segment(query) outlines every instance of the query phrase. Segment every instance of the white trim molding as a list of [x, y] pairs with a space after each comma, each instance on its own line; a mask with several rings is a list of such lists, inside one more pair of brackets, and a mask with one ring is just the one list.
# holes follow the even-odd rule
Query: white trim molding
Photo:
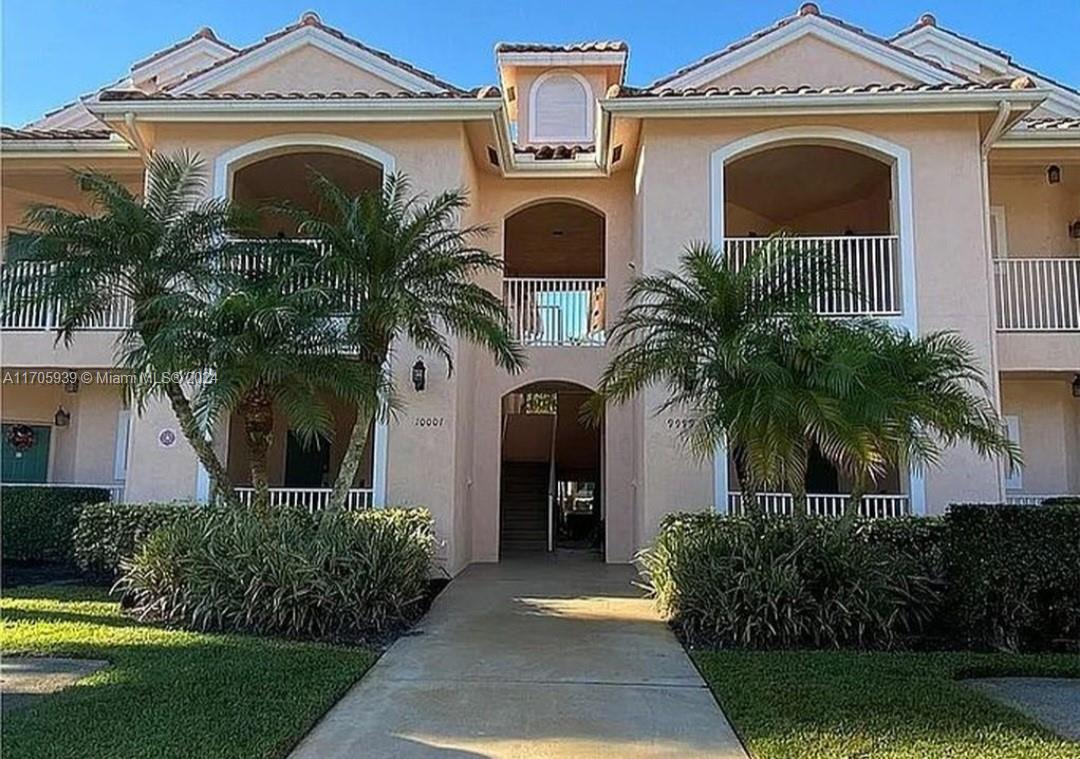
[[227, 199], [231, 193], [232, 174], [235, 170], [255, 161], [260, 155], [277, 152], [295, 152], [311, 148], [327, 148], [345, 151], [377, 164], [382, 168], [385, 179], [395, 172], [396, 162], [394, 155], [367, 142], [328, 133], [292, 133], [258, 139], [235, 146], [219, 154], [214, 160], [213, 177], [213, 189], [215, 198]]
[[173, 88], [171, 92], [180, 94], [204, 92], [219, 87], [304, 46], [314, 47], [387, 81], [391, 85], [416, 92], [440, 93], [447, 89], [413, 73], [353, 44], [314, 26], [301, 26], [280, 38], [248, 52], [242, 52], [229, 61], [195, 76]]
[[906, 52], [877, 41], [814, 15], [805, 15], [752, 41], [718, 57], [658, 86], [654, 85], [653, 89], [697, 87], [708, 83], [731, 71], [743, 66], [803, 37], [810, 36], [837, 46], [842, 49], [890, 69], [915, 81], [932, 84], [964, 82], [962, 77]]
[[[894, 200], [894, 233], [900, 237], [902, 315], [887, 321], [913, 334], [918, 332], [913, 202], [910, 150], [871, 133], [841, 127], [824, 125], [808, 125], [777, 128], [755, 133], [716, 148], [710, 155], [709, 217], [710, 241], [716, 250], [723, 250], [725, 238], [725, 168], [727, 163], [744, 156], [785, 145], [808, 144], [833, 145], [864, 154], [889, 164], [892, 168], [892, 196]], [[722, 446], [713, 457], [714, 508], [719, 511], [727, 508], [727, 493], [721, 490], [727, 483], [727, 450]], [[925, 513], [925, 479], [921, 473], [910, 471], [910, 495], [913, 513]]]

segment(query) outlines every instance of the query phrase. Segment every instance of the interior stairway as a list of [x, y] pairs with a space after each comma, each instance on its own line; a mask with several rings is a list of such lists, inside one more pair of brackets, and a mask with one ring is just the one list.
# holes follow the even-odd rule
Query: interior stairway
[[548, 485], [550, 466], [546, 463], [524, 463], [504, 461], [502, 465], [500, 543], [502, 553], [546, 551], [547, 545]]

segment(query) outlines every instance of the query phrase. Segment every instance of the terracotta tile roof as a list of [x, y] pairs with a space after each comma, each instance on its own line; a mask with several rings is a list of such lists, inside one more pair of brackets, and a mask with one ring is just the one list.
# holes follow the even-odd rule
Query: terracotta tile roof
[[577, 155], [595, 153], [595, 145], [575, 145], [553, 144], [523, 146], [516, 144], [513, 147], [515, 154], [528, 154], [533, 156], [535, 160], [565, 160], [574, 159]]
[[379, 100], [387, 99], [410, 100], [424, 99], [434, 100], [461, 100], [499, 98], [501, 93], [497, 87], [485, 86], [466, 91], [460, 90], [434, 93], [406, 91], [392, 92], [384, 90], [366, 91], [344, 91], [338, 90], [311, 92], [277, 92], [175, 93], [164, 91], [149, 93], [133, 90], [109, 90], [102, 93], [99, 99], [103, 102], [132, 101], [168, 101], [173, 102], [196, 101], [250, 101], [273, 100]]
[[374, 55], [391, 64], [423, 79], [439, 87], [456, 92], [464, 92], [459, 87], [392, 55], [364, 44], [333, 27], [323, 24], [317, 14], [308, 11], [296, 22], [266, 37], [262, 41], [241, 49], [234, 54], [197, 71], [170, 85], [166, 89], [171, 90], [208, 72], [228, 64], [265, 46], [303, 27], [310, 26], [329, 34], [344, 42], [368, 53]]
[[497, 44], [495, 49], [496, 53], [578, 53], [601, 52], [627, 52], [629, 48], [625, 41], [614, 40], [616, 41], [585, 41], [576, 43], [560, 44], [532, 43], [512, 43], [502, 42]]
[[135, 62], [131, 66], [132, 70], [142, 67], [171, 53], [176, 51], [200, 39], [207, 39], [235, 52], [238, 49], [218, 38], [212, 28], [208, 27], [202, 27], [192, 35], [167, 47], [160, 50], [145, 58]]
[[837, 17], [822, 14], [815, 3], [804, 3], [796, 14], [782, 19], [774, 24], [728, 46], [653, 82], [650, 88], [658, 88], [667, 83], [683, 76], [744, 47], [797, 21], [804, 16], [813, 15], [821, 19], [916, 60], [922, 64], [931, 66], [949, 74], [971, 81], [971, 78], [897, 45], [888, 39], [873, 34], [860, 27], [848, 23]]
[[109, 129], [30, 129], [26, 128], [20, 129], [8, 127], [0, 127], [0, 139], [7, 141], [52, 140], [107, 140], [114, 134]]
[[1034, 118], [1022, 119], [1019, 124], [1019, 128], [1039, 131], [1051, 131], [1080, 130], [1080, 117], [1072, 117], [1070, 118]]
[[1020, 77], [981, 83], [976, 82], [931, 84], [914, 84], [904, 83], [882, 84], [874, 83], [859, 85], [816, 88], [806, 85], [789, 87], [785, 86], [744, 88], [739, 87], [723, 88], [639, 88], [623, 86], [614, 86], [608, 90], [607, 98], [623, 98], [646, 97], [654, 98], [677, 97], [725, 97], [791, 95], [828, 95], [894, 93], [945, 93], [995, 91], [1015, 89], [1028, 89], [1035, 86], [1028, 77]]

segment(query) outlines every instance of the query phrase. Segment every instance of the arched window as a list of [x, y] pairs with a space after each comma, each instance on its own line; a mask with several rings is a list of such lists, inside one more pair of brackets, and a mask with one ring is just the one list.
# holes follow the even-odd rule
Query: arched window
[[591, 89], [587, 81], [578, 73], [567, 71], [551, 71], [540, 76], [534, 83], [530, 93], [529, 122], [529, 140], [533, 142], [555, 142], [574, 143], [591, 142], [593, 138], [593, 113]]

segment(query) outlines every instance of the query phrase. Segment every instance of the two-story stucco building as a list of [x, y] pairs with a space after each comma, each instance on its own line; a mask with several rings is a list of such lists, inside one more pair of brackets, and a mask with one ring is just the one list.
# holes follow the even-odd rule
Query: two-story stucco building
[[[406, 410], [374, 428], [354, 504], [425, 503], [436, 515], [445, 565], [452, 571], [515, 549], [599, 545], [609, 561], [627, 562], [669, 510], [740, 505], [726, 450], [700, 465], [679, 447], [679, 417], [657, 413], [660, 389], [609, 411], [600, 429], [581, 425], [576, 411], [609, 359], [604, 329], [623, 304], [625, 287], [633, 275], [675, 267], [686, 242], [705, 239], [737, 256], [781, 228], [842, 258], [855, 273], [863, 297], [821, 304], [829, 314], [871, 314], [913, 331], [956, 330], [973, 345], [1027, 465], [1010, 473], [961, 446], [949, 451], [942, 467], [924, 472], [894, 472], [866, 502], [875, 515], [939, 513], [953, 501], [1027, 499], [1080, 491], [1080, 93], [926, 17], [888, 39], [854, 27], [806, 3], [794, 15], [643, 87], [626, 84], [628, 48], [624, 43], [500, 44], [495, 51], [498, 84], [467, 91], [329, 27], [312, 12], [248, 48], [235, 48], [206, 29], [132, 66], [127, 76], [21, 129], [5, 129], [1, 143], [4, 235], [19, 234], [23, 208], [31, 201], [81, 205], [67, 168], [91, 166], [114, 173], [137, 191], [150, 153], [184, 148], [201, 153], [213, 173], [208, 192], [250, 203], [279, 197], [310, 204], [305, 175], [313, 167], [359, 191], [403, 171], [418, 191], [468, 187], [472, 203], [466, 222], [491, 225], [488, 247], [504, 259], [505, 271], [483, 283], [502, 296], [530, 361], [524, 374], [508, 375], [470, 344], [456, 344], [456, 372], [408, 345], [397, 346], [395, 371]], [[70, 348], [54, 344], [49, 309], [4, 312], [3, 371], [86, 369], [80, 383], [6, 382], [2, 387], [5, 481], [103, 484], [129, 500], [206, 498], [207, 482], [166, 404], [133, 413], [104, 376], [113, 364], [115, 331], [127, 316], [122, 303], [104, 324], [79, 334]], [[271, 474], [277, 502], [316, 506], [324, 501], [344, 443], [342, 433], [316, 449], [304, 448], [280, 422], [274, 434]], [[829, 510], [847, 484], [827, 466], [817, 466], [809, 483], [817, 509]], [[223, 423], [213, 441], [239, 483], [247, 469], [242, 441]], [[294, 234], [286, 221], [267, 219], [267, 236]], [[426, 370], [422, 391], [411, 378], [418, 363]]]

